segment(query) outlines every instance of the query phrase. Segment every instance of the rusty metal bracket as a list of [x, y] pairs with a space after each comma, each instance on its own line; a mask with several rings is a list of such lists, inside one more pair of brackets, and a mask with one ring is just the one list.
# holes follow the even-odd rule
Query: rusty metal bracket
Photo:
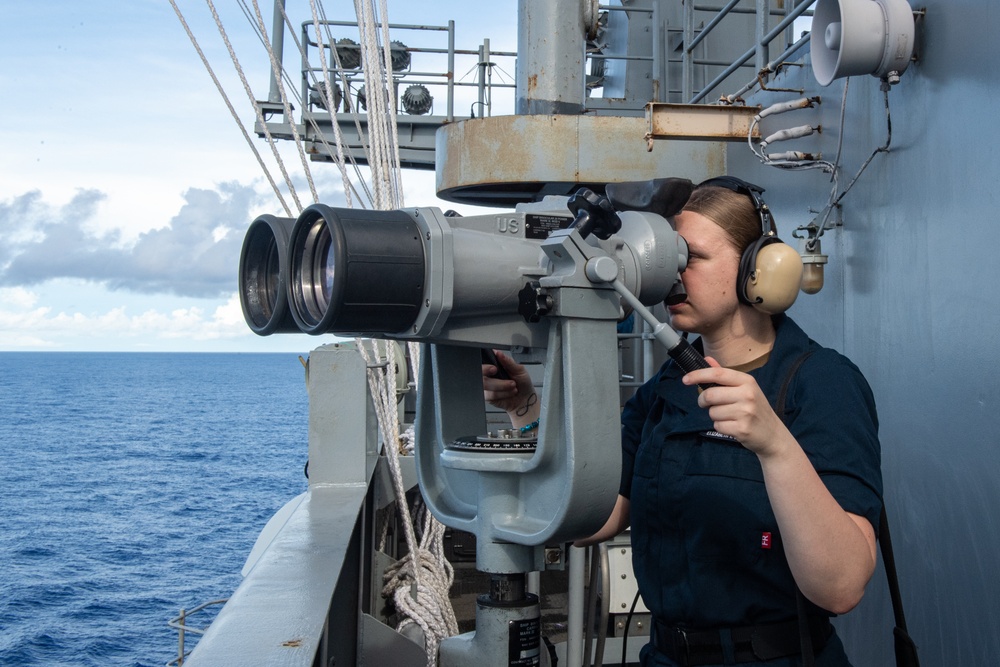
[[[648, 132], [646, 136], [650, 151], [654, 139], [679, 139], [725, 141], [745, 141], [751, 130], [753, 117], [760, 111], [760, 107], [708, 105], [672, 104], [651, 102], [646, 105], [646, 115], [648, 122]], [[759, 138], [758, 128], [754, 126], [752, 137]]]

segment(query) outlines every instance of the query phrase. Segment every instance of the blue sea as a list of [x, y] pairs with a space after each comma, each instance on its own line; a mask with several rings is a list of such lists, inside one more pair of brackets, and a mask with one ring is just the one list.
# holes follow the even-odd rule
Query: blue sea
[[302, 364], [294, 354], [0, 353], [0, 666], [112, 665], [161, 666], [177, 657], [177, 634], [165, 624], [182, 609], [229, 595], [241, 581], [239, 572], [260, 530], [275, 511], [306, 488], [307, 426], [308, 405]]

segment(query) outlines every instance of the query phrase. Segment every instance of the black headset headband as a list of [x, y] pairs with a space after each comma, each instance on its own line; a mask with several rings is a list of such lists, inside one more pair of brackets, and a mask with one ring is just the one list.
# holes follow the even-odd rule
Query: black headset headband
[[750, 199], [761, 224], [761, 235], [766, 237], [776, 235], [776, 229], [774, 221], [768, 206], [761, 197], [765, 190], [761, 187], [732, 176], [719, 176], [702, 182], [695, 188], [708, 187], [722, 187], [744, 195]]

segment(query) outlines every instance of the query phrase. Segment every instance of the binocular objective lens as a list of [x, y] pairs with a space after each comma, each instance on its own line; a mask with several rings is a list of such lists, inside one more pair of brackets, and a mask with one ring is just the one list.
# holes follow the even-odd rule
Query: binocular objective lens
[[329, 304], [333, 291], [336, 272], [335, 250], [327, 237], [327, 246], [325, 254], [325, 261], [322, 267], [321, 273], [323, 289], [323, 299], [326, 304]]
[[295, 221], [294, 219], [263, 215], [253, 221], [246, 235], [241, 253], [239, 273], [239, 294], [245, 319], [249, 327], [259, 335], [269, 335], [273, 333], [287, 333], [300, 331], [289, 310], [286, 292], [287, 280], [285, 262], [288, 245], [288, 238]]

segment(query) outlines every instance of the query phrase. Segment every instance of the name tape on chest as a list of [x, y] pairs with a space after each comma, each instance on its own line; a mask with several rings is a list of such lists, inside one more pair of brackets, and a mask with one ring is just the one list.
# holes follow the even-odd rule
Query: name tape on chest
[[734, 437], [724, 434], [713, 429], [699, 433], [703, 437], [713, 439], [728, 443], [742, 446], [742, 443]]

